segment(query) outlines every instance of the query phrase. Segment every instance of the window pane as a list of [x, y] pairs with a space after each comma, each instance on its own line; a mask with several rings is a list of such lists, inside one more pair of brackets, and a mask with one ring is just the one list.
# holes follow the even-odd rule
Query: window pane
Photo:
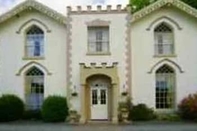
[[44, 44], [44, 32], [42, 30], [35, 26], [33, 26], [27, 33], [27, 34], [26, 38], [27, 42], [26, 48], [27, 56], [32, 57], [36, 57], [45, 55], [44, 54], [44, 48], [43, 50]]
[[107, 27], [89, 27], [88, 30], [88, 48], [89, 52], [102, 52], [100, 53], [104, 52], [108, 52], [109, 50], [109, 28]]
[[155, 35], [155, 54], [158, 55], [170, 55], [174, 53], [174, 49], [173, 42], [174, 44], [173, 32], [171, 28], [164, 23], [161, 23], [160, 25], [156, 27], [154, 31]]
[[32, 67], [26, 74], [26, 85], [27, 87], [25, 88], [29, 88], [29, 92], [26, 92], [26, 105], [28, 110], [37, 110], [41, 108], [44, 98], [44, 73], [40, 70], [35, 67]]
[[101, 105], [105, 105], [106, 103], [106, 90], [100, 90], [101, 103]]
[[92, 105], [97, 105], [98, 103], [98, 99], [97, 90], [92, 90]]
[[156, 99], [155, 97], [156, 107], [158, 109], [166, 109], [173, 108], [174, 99], [173, 98], [174, 94], [173, 90], [175, 85], [174, 84], [175, 79], [174, 76], [175, 78], [174, 70], [170, 67], [166, 65], [163, 65], [163, 66], [159, 68], [156, 72], [156, 95], [155, 93]]

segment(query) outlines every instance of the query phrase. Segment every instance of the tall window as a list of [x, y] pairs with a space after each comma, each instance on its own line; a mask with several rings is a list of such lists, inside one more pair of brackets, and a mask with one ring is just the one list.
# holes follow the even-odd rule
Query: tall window
[[174, 100], [175, 80], [175, 73], [173, 69], [167, 65], [163, 65], [163, 66], [159, 68], [156, 72], [156, 103], [156, 109], [172, 109], [174, 105]]
[[28, 110], [39, 110], [41, 107], [43, 102], [44, 96], [44, 73], [36, 67], [32, 67], [26, 74], [26, 105]]
[[88, 49], [89, 53], [105, 53], [109, 52], [109, 27], [88, 27]]
[[44, 44], [44, 32], [38, 27], [34, 25], [35, 26], [33, 26], [27, 31], [26, 36], [26, 53], [27, 57], [43, 57], [44, 53], [44, 48], [43, 50]]
[[174, 54], [174, 42], [173, 31], [167, 24], [163, 23], [162, 23], [156, 27], [154, 31], [155, 37], [155, 55], [170, 55]]

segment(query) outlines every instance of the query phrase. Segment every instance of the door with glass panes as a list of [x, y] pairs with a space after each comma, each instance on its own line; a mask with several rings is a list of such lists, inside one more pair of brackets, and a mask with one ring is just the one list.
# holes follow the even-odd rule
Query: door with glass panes
[[94, 120], [104, 120], [108, 119], [108, 89], [106, 84], [94, 84], [96, 85], [92, 85], [91, 88], [90, 94], [91, 98], [91, 119]]

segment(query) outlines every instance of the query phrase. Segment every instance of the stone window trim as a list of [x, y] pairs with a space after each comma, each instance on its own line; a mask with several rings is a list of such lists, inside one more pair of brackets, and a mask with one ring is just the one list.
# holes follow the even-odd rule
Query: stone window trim
[[20, 76], [24, 74], [24, 72], [25, 72], [29, 69], [34, 66], [35, 67], [39, 68], [42, 72], [44, 72], [45, 75], [51, 76], [52, 74], [47, 67], [46, 67], [38, 62], [34, 61], [30, 61], [32, 62], [29, 62], [24, 65], [17, 71], [16, 76]]
[[99, 26], [97, 27], [109, 27], [111, 23], [111, 21], [109, 21], [98, 19], [96, 19], [85, 23], [88, 27], [92, 27], [91, 26], [95, 27]]
[[179, 66], [181, 65], [176, 62], [170, 59], [166, 58], [161, 60], [160, 60], [152, 65], [150, 69], [147, 73], [149, 74], [153, 74], [161, 65], [166, 64], [170, 66], [171, 68], [172, 66], [174, 70], [175, 68], [177, 73], [178, 72], [182, 74], [182, 73], [186, 73], [185, 72], [181, 66]]

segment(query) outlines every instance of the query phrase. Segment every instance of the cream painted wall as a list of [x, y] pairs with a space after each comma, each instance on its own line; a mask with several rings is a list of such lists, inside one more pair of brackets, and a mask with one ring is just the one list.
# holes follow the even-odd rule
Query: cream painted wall
[[[155, 107], [155, 70], [159, 68], [162, 64], [158, 65], [154, 70], [152, 74], [148, 73], [155, 64], [163, 59], [167, 58], [175, 62], [183, 69], [184, 73], [180, 73], [177, 67], [170, 63], [164, 62], [172, 66], [176, 71], [176, 104], [178, 104], [184, 97], [190, 93], [193, 93], [197, 91], [197, 50], [196, 52], [197, 44], [197, 24], [196, 19], [179, 10], [172, 7], [164, 7], [134, 23], [132, 23], [131, 30], [132, 59], [132, 92], [133, 100], [134, 104], [139, 103], [145, 103], [151, 107]], [[162, 21], [166, 21], [174, 28], [175, 50], [176, 57], [166, 57], [158, 58], [154, 57], [154, 36], [153, 31], [155, 26]], [[146, 30], [152, 22], [162, 16], [166, 16], [172, 19], [178, 23], [183, 29], [182, 30], [178, 30], [177, 26], [173, 23], [166, 19], [162, 19], [154, 24], [150, 31]]]
[[[118, 71], [120, 82], [120, 93], [122, 90], [122, 88], [125, 83], [126, 79], [126, 62], [125, 64], [126, 58], [126, 43], [127, 45], [126, 38], [126, 17], [127, 13], [115, 14], [111, 13], [111, 14], [107, 13], [105, 14], [87, 14], [71, 15], [72, 23], [71, 21], [72, 27], [71, 31], [72, 33], [71, 37], [72, 43], [71, 47], [72, 45], [71, 54], [72, 54], [71, 61], [71, 65], [72, 69], [71, 73], [72, 75], [71, 80], [72, 84], [70, 88], [72, 89], [75, 85], [77, 88], [77, 92], [80, 92], [81, 85], [80, 84], [80, 68], [79, 63], [85, 63], [88, 67], [91, 63], [95, 63], [100, 66], [102, 62], [106, 62], [108, 66], [112, 65], [113, 62], [118, 62]], [[98, 19], [106, 21], [110, 21], [109, 29], [110, 39], [110, 51], [111, 55], [91, 55], [93, 56], [87, 55], [88, 51], [87, 52], [88, 44], [88, 35], [86, 22], [90, 22], [95, 20]], [[80, 103], [80, 98], [81, 98], [80, 94], [77, 98], [71, 99], [71, 102], [76, 107], [72, 107], [80, 111], [81, 106]], [[117, 100], [119, 99], [118, 97]]]
[[[49, 95], [61, 95], [66, 96], [66, 89], [67, 85], [66, 80], [66, 40], [66, 26], [58, 23], [58, 22], [36, 11], [32, 10], [31, 12], [26, 11], [20, 14], [19, 13], [20, 17], [15, 17], [8, 21], [7, 21], [0, 25], [0, 83], [0, 92], [3, 94], [15, 94], [24, 99], [24, 78], [23, 74], [29, 67], [25, 68], [21, 76], [16, 76], [16, 74], [23, 66], [32, 61], [32, 60], [23, 60], [24, 54], [24, 47], [25, 43], [24, 36], [24, 32], [30, 25], [35, 24], [44, 30], [45, 34], [44, 52], [45, 56], [45, 60], [34, 60], [39, 63], [46, 67], [52, 74], [50, 76], [45, 73], [45, 98]], [[40, 24], [36, 22], [31, 22], [26, 25], [22, 30], [20, 34], [15, 33], [19, 28], [19, 27], [32, 18], [40, 21], [44, 23], [53, 32], [47, 33], [46, 29]], [[43, 70], [42, 68], [39, 69]]]

